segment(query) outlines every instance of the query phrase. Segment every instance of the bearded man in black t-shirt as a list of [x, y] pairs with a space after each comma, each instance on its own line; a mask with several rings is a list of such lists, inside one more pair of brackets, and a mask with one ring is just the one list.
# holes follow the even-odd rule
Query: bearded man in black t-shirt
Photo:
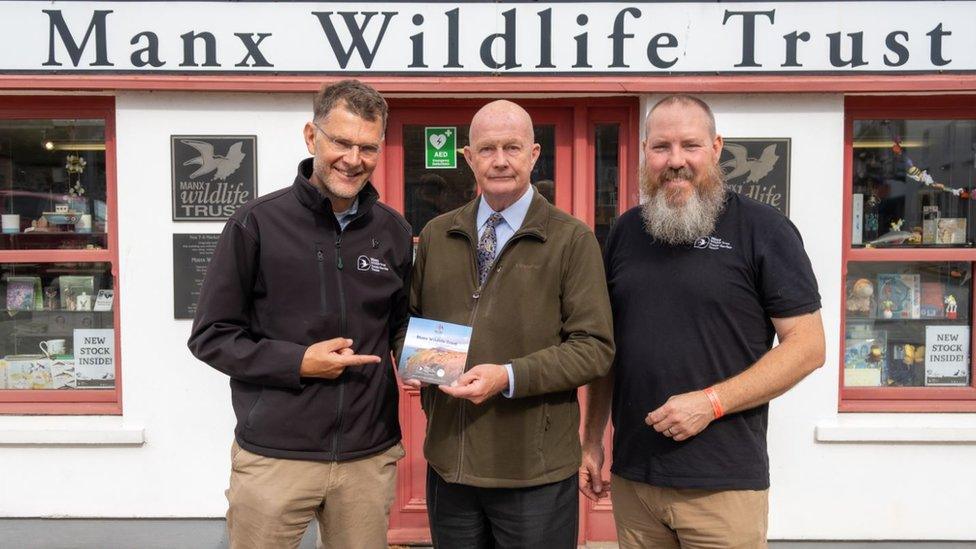
[[640, 187], [647, 201], [624, 214], [612, 229], [604, 252], [617, 348], [612, 374], [589, 385], [580, 485], [581, 493], [595, 501], [607, 494], [610, 484], [601, 478], [604, 455], [602, 440], [611, 405], [614, 421], [612, 498], [619, 543], [622, 548], [766, 547], [769, 471], [766, 441], [768, 402], [786, 391], [824, 363], [825, 346], [817, 284], [797, 228], [775, 209], [727, 190], [717, 163], [723, 146], [709, 106], [697, 98], [678, 95], [662, 99], [647, 116]]

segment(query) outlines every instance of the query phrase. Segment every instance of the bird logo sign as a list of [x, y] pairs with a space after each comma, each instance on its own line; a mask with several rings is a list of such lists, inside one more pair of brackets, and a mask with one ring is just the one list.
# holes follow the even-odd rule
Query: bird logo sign
[[193, 179], [214, 172], [212, 181], [225, 180], [239, 169], [246, 155], [242, 151], [244, 141], [238, 141], [231, 145], [225, 156], [215, 155], [213, 144], [201, 141], [191, 140], [181, 140], [182, 143], [187, 145], [198, 151], [200, 155], [183, 162], [183, 166], [196, 165], [201, 166], [190, 174], [188, 178]]
[[226, 220], [243, 204], [256, 197], [256, 137], [235, 135], [209, 136], [197, 135], [171, 136], [173, 183], [173, 221], [206, 220]]
[[788, 215], [788, 199], [790, 171], [790, 138], [726, 138], [719, 162], [719, 166], [729, 189], [739, 194], [767, 204]]

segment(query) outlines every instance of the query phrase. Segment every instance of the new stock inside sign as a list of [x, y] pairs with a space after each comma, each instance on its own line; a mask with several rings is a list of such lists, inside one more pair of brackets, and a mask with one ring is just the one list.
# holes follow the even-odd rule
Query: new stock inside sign
[[297, 73], [472, 74], [634, 74], [798, 72], [812, 73], [951, 72], [976, 70], [976, 3], [967, 1], [929, 2], [594, 2], [377, 2], [98, 2], [0, 1], [0, 21], [17, 21], [0, 32], [0, 72], [199, 73]]

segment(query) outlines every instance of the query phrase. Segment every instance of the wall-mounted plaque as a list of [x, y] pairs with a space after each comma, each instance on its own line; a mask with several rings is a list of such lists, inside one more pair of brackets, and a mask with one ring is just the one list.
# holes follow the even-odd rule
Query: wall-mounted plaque
[[173, 221], [226, 221], [241, 205], [257, 196], [257, 171], [256, 136], [226, 136], [172, 135], [171, 139], [173, 214]]
[[776, 208], [785, 215], [789, 216], [790, 156], [791, 140], [787, 138], [726, 138], [720, 160], [720, 166], [730, 189], [740, 194], [767, 204]]
[[200, 292], [208, 266], [216, 248], [220, 233], [193, 233], [189, 234], [173, 234], [174, 304], [174, 319], [192, 319], [195, 314]]

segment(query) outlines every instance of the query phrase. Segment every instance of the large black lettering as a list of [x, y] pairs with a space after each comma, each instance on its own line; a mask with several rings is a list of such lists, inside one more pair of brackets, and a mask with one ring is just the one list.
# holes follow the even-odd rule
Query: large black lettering
[[[573, 66], [573, 68], [590, 68], [591, 66], [588, 62], [588, 32], [584, 32], [575, 36], [574, 39], [576, 42], [576, 62]], [[579, 14], [576, 19], [578, 26], [585, 26], [588, 22], [588, 17], [584, 14]]]
[[[241, 67], [273, 67], [260, 50], [260, 44], [272, 34], [270, 33], [258, 33], [256, 42], [253, 37], [255, 35], [251, 33], [234, 33], [241, 41], [247, 50], [247, 55], [238, 63], [234, 66]], [[251, 59], [255, 60], [252, 64], [247, 62]]]
[[[346, 68], [355, 49], [366, 68], [370, 68], [390, 22], [397, 12], [382, 12], [383, 18], [382, 26], [371, 49], [367, 44], [363, 34], [372, 19], [379, 12], [335, 12], [342, 18], [351, 37], [351, 43], [348, 48], [343, 45], [333, 24], [331, 18], [333, 12], [312, 12], [318, 19], [324, 31], [338, 63], [341, 68]], [[356, 22], [356, 14], [362, 14], [363, 20], [361, 25]]]
[[842, 67], [847, 66], [856, 67], [865, 65], [868, 63], [863, 60], [863, 32], [850, 33], [847, 35], [851, 40], [851, 57], [847, 60], [843, 59], [841, 55], [841, 32], [827, 34], [829, 42], [829, 53], [830, 63], [835, 67]]
[[726, 10], [724, 14], [723, 25], [727, 23], [731, 17], [742, 16], [743, 20], [742, 47], [742, 61], [734, 66], [737, 67], [761, 67], [761, 65], [755, 61], [755, 35], [756, 17], [761, 15], [769, 18], [770, 23], [774, 23], [775, 10], [750, 12], [748, 11], [735, 12]]
[[893, 31], [887, 35], [885, 43], [890, 52], [896, 54], [897, 58], [893, 61], [886, 53], [884, 57], [885, 66], [896, 67], [904, 65], [909, 59], [909, 49], [904, 45], [896, 40], [899, 36], [907, 43], [909, 40], [909, 34], [904, 31]]
[[[516, 10], [513, 8], [502, 13], [504, 20], [504, 31], [500, 33], [495, 33], [490, 35], [484, 39], [481, 45], [480, 52], [482, 63], [487, 67], [494, 69], [504, 68], [509, 69], [522, 66], [516, 60]], [[497, 61], [492, 54], [492, 46], [496, 40], [502, 40], [504, 44], [504, 62]]]
[[95, 53], [95, 62], [89, 66], [113, 66], [113, 63], [109, 62], [107, 54], [106, 29], [106, 17], [114, 10], [95, 10], [80, 46], [76, 41], [68, 28], [60, 10], [41, 10], [49, 16], [49, 53], [48, 60], [42, 65], [47, 66], [61, 66], [63, 63], [58, 62], [55, 55], [55, 35], [56, 31], [75, 68], [79, 65], [83, 53], [94, 31]]
[[677, 63], [677, 58], [666, 60], [661, 57], [657, 50], [664, 48], [672, 48], [677, 47], [678, 43], [676, 36], [669, 33], [660, 33], [652, 38], [649, 43], [647, 49], [647, 53], [648, 59], [655, 67], [663, 69], [669, 68]]
[[196, 61], [195, 56], [196, 51], [195, 47], [197, 40], [203, 40], [205, 48], [205, 61], [202, 66], [207, 67], [219, 67], [216, 58], [216, 39], [212, 33], [208, 32], [204, 32], [196, 33], [191, 31], [181, 35], [183, 46], [183, 60], [180, 64], [181, 67], [191, 67], [200, 66]]
[[613, 31], [608, 37], [612, 42], [612, 62], [609, 67], [614, 68], [625, 68], [630, 66], [624, 63], [623, 44], [623, 40], [629, 38], [633, 38], [635, 34], [624, 33], [624, 22], [625, 15], [630, 15], [636, 19], [641, 17], [642, 13], [638, 8], [629, 7], [622, 10], [616, 15], [613, 27]]
[[799, 32], [795, 31], [785, 35], [783, 37], [786, 42], [786, 61], [780, 66], [787, 67], [798, 67], [802, 66], [798, 61], [798, 42], [803, 41], [805, 42], [810, 40], [811, 36], [809, 32]]
[[925, 34], [931, 38], [931, 48], [930, 59], [932, 64], [936, 66], [943, 66], [948, 64], [952, 61], [942, 57], [942, 39], [947, 36], [951, 35], [952, 33], [948, 31], [943, 31], [943, 26], [941, 22], [931, 31]]
[[152, 32], [146, 31], [134, 35], [130, 41], [130, 45], [137, 45], [142, 38], [146, 38], [146, 47], [133, 51], [130, 57], [131, 64], [135, 67], [143, 67], [148, 65], [157, 68], [166, 64], [159, 59], [159, 40], [157, 35]]
[[548, 8], [537, 13], [540, 19], [540, 61], [536, 68], [555, 68], [551, 61], [552, 45], [552, 9]]

